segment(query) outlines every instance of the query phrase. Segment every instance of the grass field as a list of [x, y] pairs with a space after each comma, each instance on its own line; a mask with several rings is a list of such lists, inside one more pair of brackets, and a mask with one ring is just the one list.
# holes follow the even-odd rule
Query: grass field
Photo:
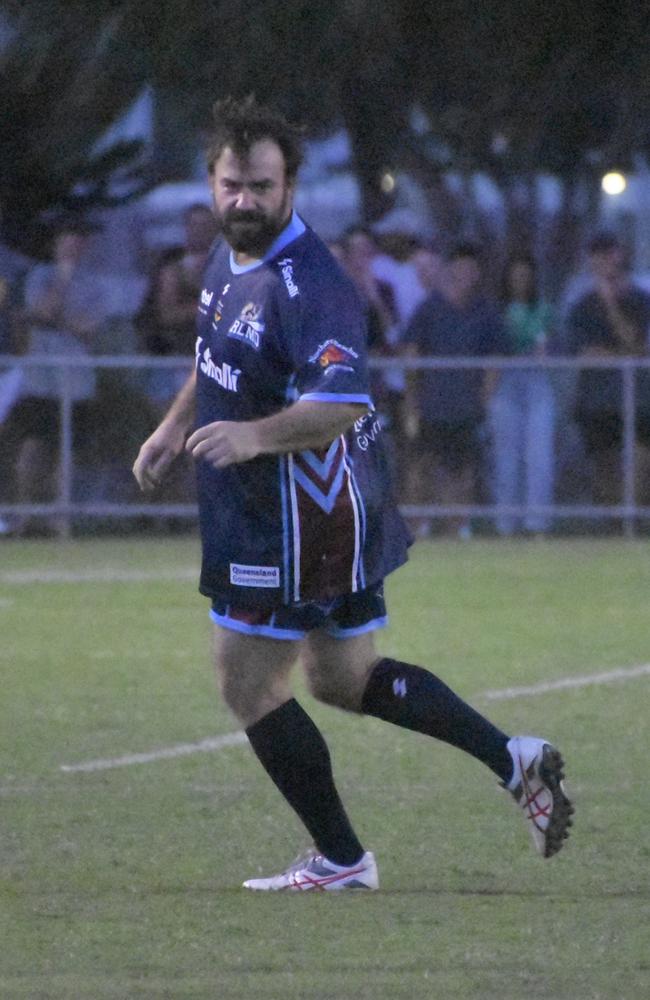
[[249, 895], [238, 887], [245, 876], [277, 870], [305, 845], [305, 836], [245, 745], [87, 772], [65, 771], [61, 767], [153, 751], [232, 732], [238, 728], [216, 699], [211, 675], [207, 607], [193, 583], [199, 554], [194, 540], [7, 542], [0, 544], [0, 998], [262, 1000], [402, 1000], [472, 998], [479, 1000], [645, 1000], [650, 994], [649, 675], [491, 699], [486, 692], [646, 665], [650, 660], [650, 544], [619, 541], [421, 543], [388, 588], [392, 625], [379, 639], [384, 653], [429, 666], [506, 730], [544, 734], [562, 748], [578, 815], [566, 850], [548, 862], [534, 855], [518, 812], [485, 768], [455, 750], [370, 719], [357, 720], [313, 703], [298, 682], [298, 694], [329, 739], [341, 790], [364, 843], [377, 854], [383, 888], [377, 894]]

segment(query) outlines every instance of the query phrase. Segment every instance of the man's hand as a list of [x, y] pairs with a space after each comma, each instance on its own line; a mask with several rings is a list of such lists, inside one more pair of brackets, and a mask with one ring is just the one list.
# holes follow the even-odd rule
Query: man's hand
[[182, 452], [184, 441], [184, 432], [176, 425], [163, 422], [143, 444], [140, 449], [132, 470], [140, 488], [144, 492], [150, 492], [160, 485], [166, 473], [176, 457]]
[[222, 468], [234, 463], [245, 462], [257, 456], [261, 450], [255, 426], [247, 422], [217, 421], [197, 429], [187, 440], [185, 448], [196, 459], [201, 458], [216, 468]]

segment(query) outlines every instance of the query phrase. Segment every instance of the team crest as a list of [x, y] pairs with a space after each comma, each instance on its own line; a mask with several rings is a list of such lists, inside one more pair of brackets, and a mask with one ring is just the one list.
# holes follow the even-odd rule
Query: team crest
[[354, 367], [353, 363], [359, 356], [352, 348], [344, 346], [334, 339], [329, 339], [318, 347], [316, 351], [309, 359], [311, 363], [317, 363], [328, 372], [336, 370], [354, 371]]
[[216, 329], [222, 317], [224, 306], [222, 299], [227, 293], [230, 287], [228, 282], [224, 287], [220, 298], [217, 302], [212, 321], [214, 329]]
[[228, 332], [228, 336], [241, 341], [259, 351], [261, 344], [261, 337], [265, 330], [265, 325], [262, 318], [262, 306], [249, 301], [244, 307], [238, 319], [234, 321]]

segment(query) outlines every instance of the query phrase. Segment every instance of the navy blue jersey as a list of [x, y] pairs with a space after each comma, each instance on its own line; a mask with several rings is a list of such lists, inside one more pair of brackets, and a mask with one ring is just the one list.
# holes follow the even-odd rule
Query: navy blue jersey
[[369, 587], [406, 560], [407, 532], [390, 497], [380, 426], [372, 407], [368, 386], [366, 333], [363, 312], [355, 290], [321, 240], [295, 215], [261, 262], [245, 267], [237, 265], [229, 245], [220, 240], [211, 252], [199, 305], [196, 350], [197, 390], [197, 427], [219, 420], [250, 421], [270, 415], [298, 400], [361, 403], [368, 409], [351, 430], [323, 448], [280, 455], [264, 455], [218, 470], [203, 460], [197, 460], [198, 493], [203, 556], [200, 589], [205, 595], [248, 607], [271, 607], [309, 601], [322, 601]]

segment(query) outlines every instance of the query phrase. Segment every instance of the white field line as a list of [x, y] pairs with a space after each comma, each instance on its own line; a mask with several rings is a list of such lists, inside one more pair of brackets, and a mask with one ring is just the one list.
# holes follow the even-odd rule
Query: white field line
[[198, 579], [199, 571], [197, 567], [185, 567], [176, 569], [147, 570], [116, 568], [91, 568], [75, 571], [48, 569], [6, 571], [0, 574], [0, 584], [19, 585], [68, 583], [72, 584], [93, 582], [104, 583], [123, 583], [161, 581], [194, 581]]
[[[159, 760], [176, 758], [202, 752], [210, 752], [247, 743], [246, 733], [241, 730], [217, 737], [207, 738], [197, 742], [181, 744], [145, 753], [139, 753], [110, 758], [98, 759], [72, 765], [61, 765], [60, 770], [67, 773], [102, 771], [137, 764], [154, 762]], [[498, 701], [538, 695], [558, 690], [575, 689], [628, 680], [643, 676], [650, 675], [650, 663], [630, 668], [621, 668], [602, 673], [565, 678], [533, 685], [485, 691], [476, 696], [476, 700]]]
[[558, 690], [575, 689], [591, 686], [629, 680], [650, 674], [650, 664], [645, 664], [633, 667], [616, 669], [602, 673], [557, 679], [528, 686], [513, 687], [502, 689], [483, 691], [478, 697], [484, 700], [491, 701], [507, 700], [522, 697], [539, 695]]
[[135, 764], [148, 763], [164, 759], [172, 759], [201, 752], [209, 752], [219, 750], [229, 746], [239, 745], [247, 742], [247, 736], [242, 730], [216, 737], [208, 738], [194, 743], [178, 744], [174, 746], [145, 753], [138, 753], [111, 758], [97, 759], [74, 765], [61, 765], [60, 770], [67, 773], [102, 771]]

